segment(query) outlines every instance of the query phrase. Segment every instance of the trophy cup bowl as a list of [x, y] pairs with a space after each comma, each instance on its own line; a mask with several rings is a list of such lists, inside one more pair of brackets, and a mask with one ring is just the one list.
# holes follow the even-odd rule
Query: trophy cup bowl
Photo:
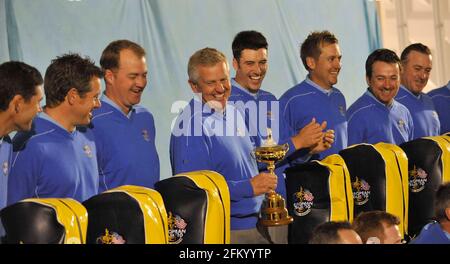
[[[293, 219], [288, 213], [285, 202], [284, 198], [273, 190], [272, 190], [265, 194], [265, 198], [262, 203], [261, 210], [260, 221], [263, 226], [273, 226], [286, 225], [291, 223]], [[268, 169], [269, 173], [274, 174], [275, 164], [278, 161], [283, 159], [289, 149], [289, 144], [277, 145], [272, 144], [272, 145], [257, 147], [253, 153], [255, 158], [258, 162], [262, 162], [267, 164]]]

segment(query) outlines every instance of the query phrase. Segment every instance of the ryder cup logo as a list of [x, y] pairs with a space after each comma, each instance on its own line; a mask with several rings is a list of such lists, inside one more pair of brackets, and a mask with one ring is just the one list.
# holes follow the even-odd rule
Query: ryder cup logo
[[428, 174], [424, 170], [420, 168], [416, 168], [415, 164], [413, 168], [413, 169], [409, 171], [409, 186], [411, 191], [415, 193], [421, 192], [425, 187], [425, 185], [427, 182], [427, 178]]
[[6, 176], [8, 175], [8, 163], [6, 160], [2, 165], [2, 167], [3, 175]]
[[144, 140], [148, 142], [149, 140], [150, 142], [150, 138], [149, 133], [146, 129], [143, 129], [142, 132], [141, 132], [144, 139]]
[[358, 205], [364, 205], [369, 200], [370, 194], [370, 186], [365, 180], [361, 179], [361, 180], [357, 177], [356, 176], [356, 181], [352, 183], [352, 189], [354, 198], [354, 202]]
[[406, 130], [405, 125], [405, 121], [401, 119], [399, 120], [398, 121], [398, 125], [399, 129], [404, 131]]
[[299, 192], [294, 193], [293, 197], [294, 199], [294, 213], [298, 216], [304, 216], [310, 213], [311, 209], [312, 209], [314, 197], [312, 193], [308, 190], [307, 189], [303, 189], [301, 186]]
[[92, 153], [91, 149], [89, 145], [85, 145], [83, 148], [83, 150], [85, 153], [87, 157], [92, 158]]
[[169, 243], [172, 244], [179, 244], [183, 239], [184, 234], [185, 236], [187, 224], [184, 219], [177, 215], [173, 215], [172, 212], [169, 212], [168, 217], [168, 223]]
[[99, 244], [125, 244], [126, 242], [123, 238], [122, 236], [115, 232], [109, 232], [109, 230], [107, 229], [105, 229], [105, 233], [98, 237], [97, 236], [96, 243]]

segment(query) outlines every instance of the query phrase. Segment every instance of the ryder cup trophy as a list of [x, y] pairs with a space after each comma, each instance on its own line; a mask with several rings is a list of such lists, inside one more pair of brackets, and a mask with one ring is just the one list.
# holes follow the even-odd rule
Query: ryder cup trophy
[[[261, 224], [265, 226], [276, 226], [289, 224], [293, 221], [292, 217], [288, 215], [284, 198], [273, 190], [272, 190], [265, 194], [265, 198], [262, 204], [260, 220]], [[253, 153], [257, 161], [260, 162], [266, 163], [268, 168], [269, 173], [274, 174], [275, 164], [278, 161], [283, 159], [289, 149], [289, 144], [277, 145], [276, 143], [272, 138], [272, 134], [271, 129], [268, 129], [268, 138], [261, 147], [256, 147]]]

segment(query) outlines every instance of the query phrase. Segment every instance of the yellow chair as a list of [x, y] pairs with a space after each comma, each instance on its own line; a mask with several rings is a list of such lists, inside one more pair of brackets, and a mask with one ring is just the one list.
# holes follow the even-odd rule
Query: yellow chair
[[167, 215], [161, 195], [156, 190], [138, 186], [125, 185], [107, 191], [90, 198], [83, 203], [90, 215], [88, 228], [87, 243], [91, 244], [95, 243], [100, 244], [168, 244], [168, 226]]
[[169, 243], [176, 244], [180, 243], [187, 244], [226, 244], [230, 243], [230, 198], [228, 186], [223, 176], [216, 172], [204, 170], [178, 174], [170, 178], [160, 181], [155, 184], [155, 189], [161, 193], [168, 213], [169, 223]]
[[1, 217], [6, 233], [6, 243], [35, 244], [86, 244], [86, 235], [88, 216], [86, 209], [78, 202], [69, 198], [44, 198], [42, 199], [34, 198], [23, 200], [7, 207], [1, 211]]

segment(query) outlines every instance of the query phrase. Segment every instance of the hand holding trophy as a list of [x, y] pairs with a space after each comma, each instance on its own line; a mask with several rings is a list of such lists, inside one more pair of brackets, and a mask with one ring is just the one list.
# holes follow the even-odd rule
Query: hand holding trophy
[[[293, 218], [288, 213], [286, 207], [284, 198], [273, 190], [272, 190], [265, 194], [265, 198], [262, 204], [260, 220], [261, 224], [265, 226], [273, 226], [286, 225], [292, 222]], [[257, 161], [260, 162], [266, 163], [268, 168], [269, 173], [274, 174], [275, 163], [283, 159], [289, 149], [289, 144], [278, 145], [273, 139], [271, 129], [268, 127], [268, 138], [261, 147], [256, 147], [253, 154]]]

